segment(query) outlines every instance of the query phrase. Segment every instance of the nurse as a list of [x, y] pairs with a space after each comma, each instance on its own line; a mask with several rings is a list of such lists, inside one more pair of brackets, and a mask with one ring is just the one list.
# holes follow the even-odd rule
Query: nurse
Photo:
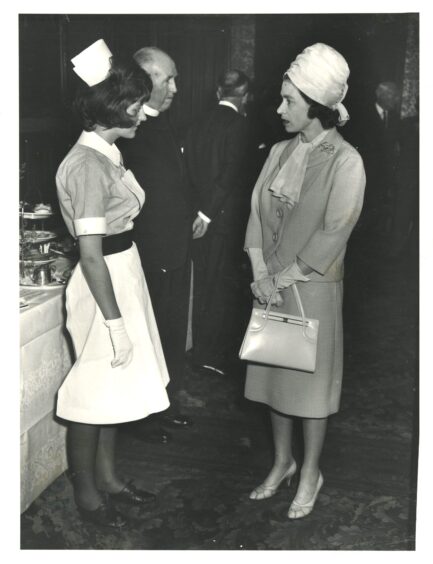
[[67, 327], [74, 344], [76, 361], [58, 392], [57, 415], [69, 422], [67, 442], [69, 465], [76, 504], [82, 519], [104, 526], [123, 527], [126, 521], [113, 502], [142, 504], [154, 498], [154, 494], [140, 490], [117, 475], [115, 467], [116, 424], [141, 419], [153, 413], [165, 410], [169, 405], [166, 388], [169, 378], [140, 260], [131, 236], [133, 222], [144, 202], [144, 193], [131, 172], [124, 169], [121, 154], [114, 143], [119, 138], [133, 139], [141, 121], [146, 119], [140, 106], [149, 98], [152, 86], [150, 78], [133, 61], [121, 62], [114, 58], [101, 38], [73, 59], [74, 70], [86, 84], [76, 97], [75, 106], [85, 129], [59, 167], [56, 177], [57, 190], [61, 211], [68, 230], [78, 241], [80, 259], [70, 279], [66, 292]]

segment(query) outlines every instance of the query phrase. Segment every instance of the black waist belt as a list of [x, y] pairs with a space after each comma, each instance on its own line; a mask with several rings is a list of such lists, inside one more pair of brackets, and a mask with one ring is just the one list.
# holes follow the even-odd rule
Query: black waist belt
[[132, 246], [132, 230], [131, 230], [117, 234], [108, 236], [102, 238], [102, 248], [104, 256], [113, 254], [118, 253], [124, 251], [128, 249]]

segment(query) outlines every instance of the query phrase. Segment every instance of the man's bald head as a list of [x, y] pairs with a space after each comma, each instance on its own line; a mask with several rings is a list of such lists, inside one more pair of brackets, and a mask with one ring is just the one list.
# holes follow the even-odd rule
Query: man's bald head
[[168, 54], [156, 47], [152, 46], [148, 47], [143, 47], [134, 53], [134, 59], [151, 77], [153, 86], [151, 96], [147, 104], [160, 112], [167, 110], [170, 106], [177, 91], [175, 80], [177, 76], [177, 70], [174, 62]]

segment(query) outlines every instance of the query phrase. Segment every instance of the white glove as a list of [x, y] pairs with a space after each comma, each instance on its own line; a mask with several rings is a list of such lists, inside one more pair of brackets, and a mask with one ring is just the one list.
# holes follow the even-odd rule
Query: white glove
[[251, 263], [253, 273], [253, 277], [255, 281], [262, 279], [269, 276], [269, 273], [263, 257], [263, 252], [261, 248], [247, 248], [246, 250], [249, 256]]
[[273, 276], [275, 282], [277, 277], [279, 273], [278, 284], [278, 290], [286, 288], [290, 286], [294, 283], [299, 281], [306, 282], [311, 279], [303, 274], [295, 260], [292, 264]]
[[[261, 304], [266, 304], [268, 301], [274, 289], [274, 281], [270, 275], [263, 257], [263, 252], [261, 248], [247, 248], [246, 250], [250, 259], [252, 268], [254, 281], [251, 285], [251, 287], [253, 294]], [[278, 291], [270, 304], [278, 307], [282, 305], [283, 301]]]
[[103, 322], [108, 328], [114, 352], [114, 358], [111, 363], [113, 368], [120, 366], [124, 368], [131, 362], [133, 354], [133, 346], [126, 331], [123, 318], [121, 317], [116, 319], [106, 320]]
[[[266, 276], [268, 277], [254, 281], [250, 286], [252, 290], [253, 294], [261, 304], [266, 304], [269, 300], [274, 290], [275, 286], [275, 282], [272, 276]], [[276, 305], [277, 307], [282, 306], [283, 300], [279, 292], [276, 292], [275, 296], [271, 302], [271, 305]]]

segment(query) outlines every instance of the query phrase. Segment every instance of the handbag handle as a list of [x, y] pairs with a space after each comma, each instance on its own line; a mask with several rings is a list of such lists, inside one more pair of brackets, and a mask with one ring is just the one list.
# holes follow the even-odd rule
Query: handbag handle
[[[306, 334], [306, 330], [308, 326], [308, 322], [306, 321], [305, 314], [302, 302], [295, 282], [291, 285], [300, 315], [302, 318], [303, 334], [305, 338], [308, 338]], [[270, 297], [267, 303], [264, 316], [266, 323], [268, 319], [271, 307], [271, 304], [277, 292], [278, 288], [278, 284], [281, 273], [281, 270], [277, 275], [275, 279], [275, 283], [274, 288]]]

